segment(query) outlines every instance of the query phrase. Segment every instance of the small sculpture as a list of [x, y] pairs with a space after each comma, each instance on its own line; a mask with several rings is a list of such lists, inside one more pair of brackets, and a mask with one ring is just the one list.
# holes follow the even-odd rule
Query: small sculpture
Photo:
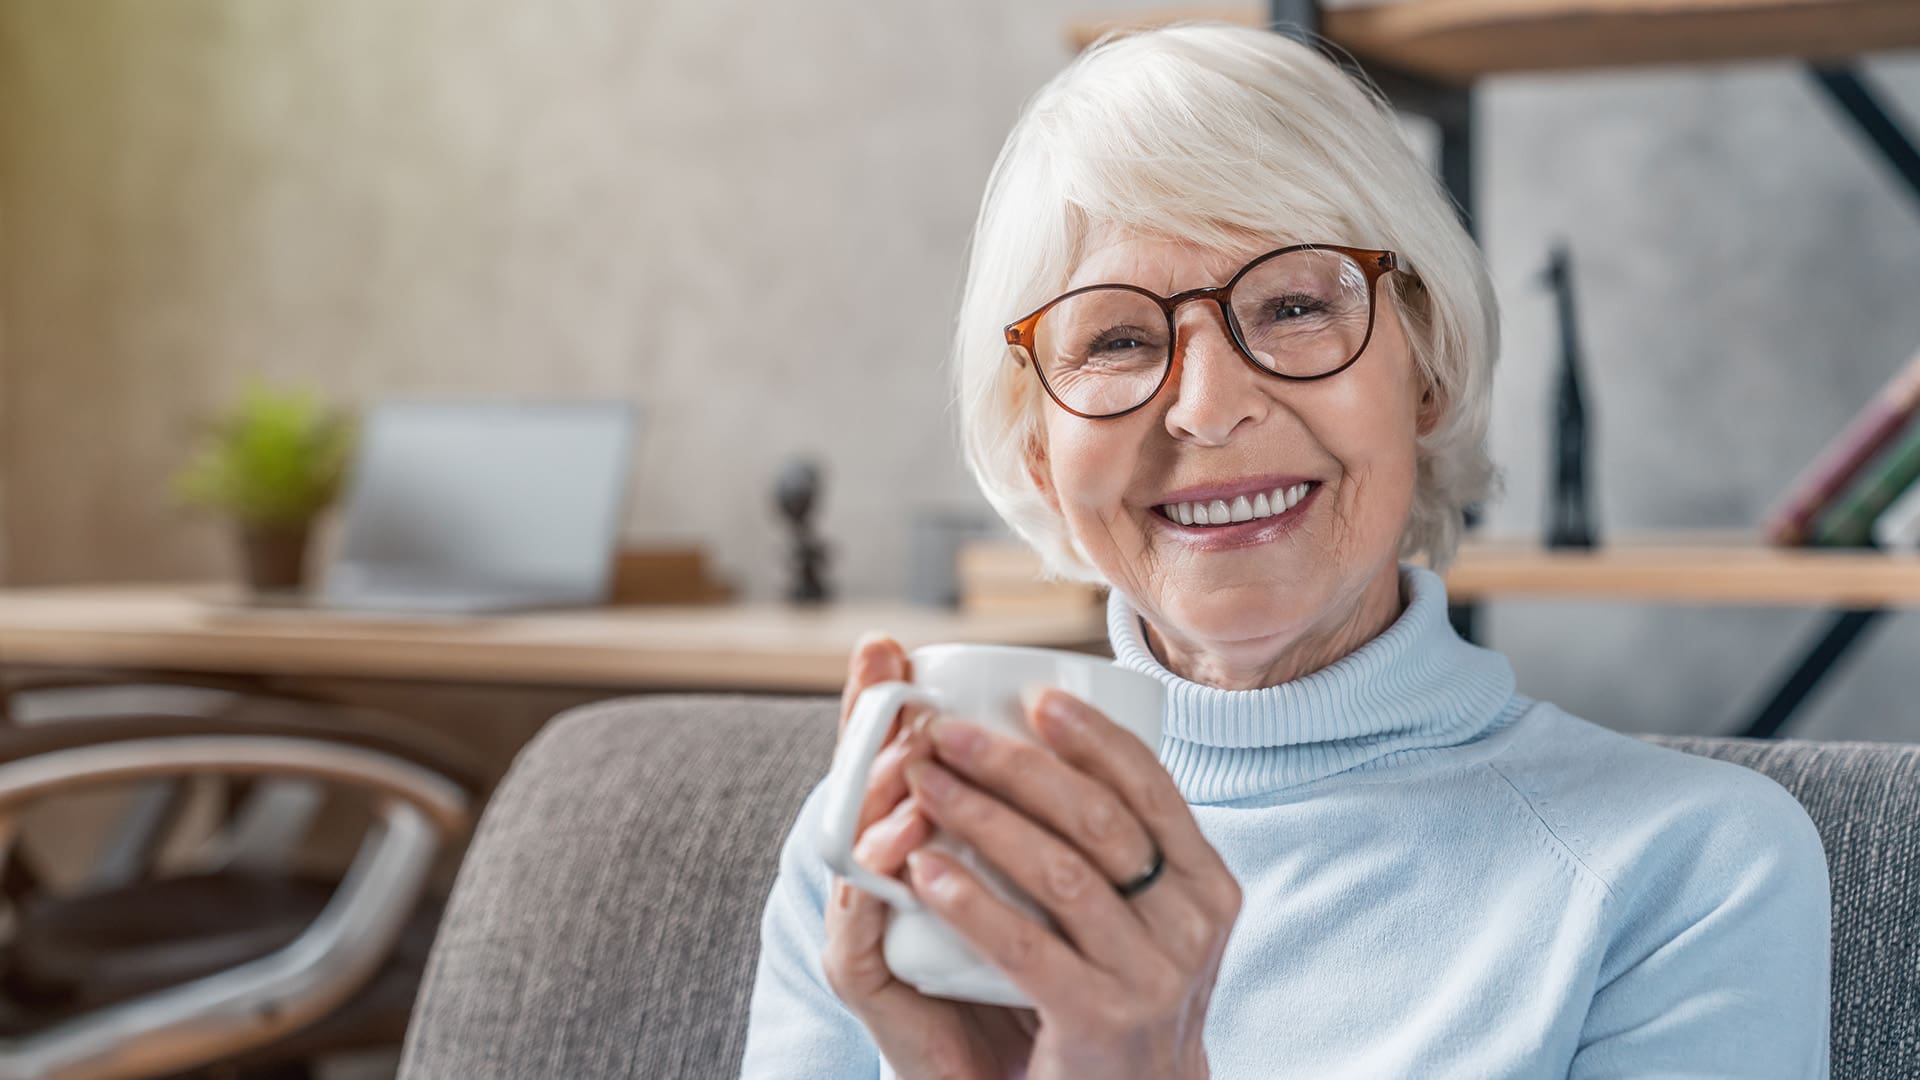
[[790, 462], [782, 471], [776, 483], [775, 498], [778, 508], [793, 530], [792, 564], [793, 579], [786, 596], [790, 603], [808, 605], [825, 603], [832, 598], [823, 580], [830, 545], [816, 537], [809, 519], [820, 497], [820, 469], [810, 459]]
[[1548, 266], [1542, 277], [1555, 293], [1561, 344], [1561, 362], [1556, 393], [1553, 433], [1554, 468], [1550, 480], [1547, 548], [1597, 548], [1599, 540], [1587, 482], [1589, 441], [1588, 411], [1581, 379], [1582, 359], [1571, 278], [1571, 258], [1564, 240], [1553, 246]]

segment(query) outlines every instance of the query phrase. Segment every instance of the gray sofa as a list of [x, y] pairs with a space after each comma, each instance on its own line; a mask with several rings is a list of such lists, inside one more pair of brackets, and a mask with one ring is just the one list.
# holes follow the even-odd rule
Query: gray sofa
[[[757, 954], [759, 916], [783, 839], [808, 789], [827, 770], [837, 729], [837, 698], [714, 694], [621, 699], [580, 708], [556, 718], [521, 754], [487, 807], [437, 937], [402, 1055], [402, 1080], [723, 1077], [737, 1076]], [[1862, 1080], [1920, 1075], [1920, 745], [1643, 735], [1648, 741], [1738, 763], [1771, 776], [1800, 799], [1821, 832], [1828, 853], [1834, 899], [1833, 1079]]]

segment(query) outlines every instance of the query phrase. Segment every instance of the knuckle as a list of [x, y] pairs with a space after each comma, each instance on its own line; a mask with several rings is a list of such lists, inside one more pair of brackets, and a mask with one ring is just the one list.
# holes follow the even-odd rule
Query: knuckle
[[1045, 767], [1044, 757], [1051, 753], [1027, 741], [1001, 738], [988, 738], [979, 755], [983, 765], [1014, 775], [1030, 775]]
[[1243, 902], [1242, 891], [1237, 881], [1229, 874], [1222, 873], [1208, 893], [1213, 910], [1221, 913], [1223, 919], [1230, 922], [1236, 918]]
[[872, 986], [883, 985], [891, 976], [878, 950], [856, 952], [846, 948], [843, 943], [831, 938], [822, 956], [822, 970], [827, 982], [836, 995], [847, 1001], [858, 1001]]
[[1053, 853], [1045, 858], [1044, 875], [1048, 891], [1056, 901], [1070, 902], [1087, 893], [1093, 878], [1092, 870], [1083, 858], [1069, 852], [1062, 851]]
[[999, 950], [999, 960], [1009, 972], [1023, 972], [1031, 970], [1038, 961], [1040, 955], [1039, 942], [1036, 929], [1024, 924], [1008, 937]]
[[1112, 798], [1103, 794], [1090, 799], [1082, 819], [1082, 828], [1089, 843], [1102, 845], [1114, 837], [1122, 819], [1120, 809]]
[[1139, 1005], [1151, 1016], [1160, 1016], [1176, 1010], [1179, 1006], [1186, 992], [1186, 978], [1177, 970], [1168, 964], [1154, 964], [1144, 977], [1141, 986]]
[[1189, 910], [1181, 913], [1178, 917], [1173, 931], [1179, 956], [1183, 962], [1195, 963], [1209, 954], [1214, 944], [1215, 927], [1213, 920], [1198, 910]]

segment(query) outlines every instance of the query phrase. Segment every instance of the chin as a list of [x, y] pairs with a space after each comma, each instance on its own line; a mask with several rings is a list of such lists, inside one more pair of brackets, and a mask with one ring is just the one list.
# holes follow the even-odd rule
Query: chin
[[1224, 584], [1216, 588], [1200, 591], [1183, 591], [1168, 599], [1163, 609], [1176, 626], [1189, 636], [1214, 641], [1237, 641], [1275, 637], [1310, 622], [1309, 609], [1314, 605], [1302, 603], [1310, 598], [1276, 580]]

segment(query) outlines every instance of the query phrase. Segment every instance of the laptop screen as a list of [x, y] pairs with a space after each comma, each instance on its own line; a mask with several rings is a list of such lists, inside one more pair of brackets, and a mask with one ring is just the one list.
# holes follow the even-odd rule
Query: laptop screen
[[623, 517], [635, 407], [625, 402], [502, 402], [381, 402], [367, 410], [345, 501], [344, 535], [324, 587], [327, 595], [440, 588], [536, 590], [559, 600], [604, 600]]

